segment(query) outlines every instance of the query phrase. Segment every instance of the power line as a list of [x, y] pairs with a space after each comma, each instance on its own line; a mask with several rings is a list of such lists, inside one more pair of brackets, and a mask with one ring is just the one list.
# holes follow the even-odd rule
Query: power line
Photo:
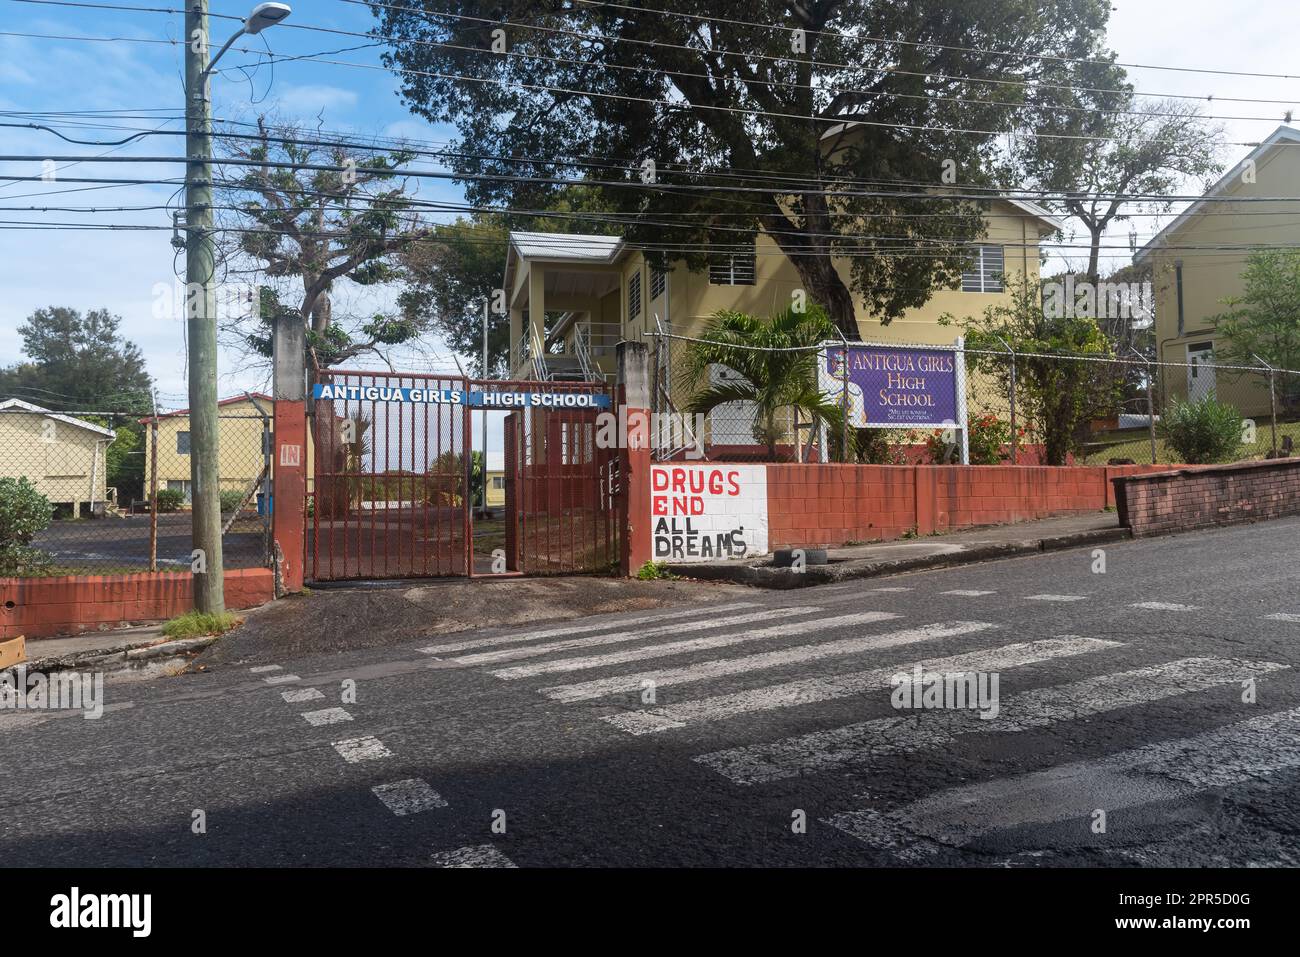
[[[1033, 60], [1123, 67], [1127, 69], [1141, 69], [1292, 80], [1300, 78], [1294, 75], [1225, 70], [1216, 68], [1199, 68], [1124, 62], [1105, 59], [1068, 57], [1048, 54], [1030, 54], [1011, 51], [861, 35], [822, 29], [791, 28], [710, 15], [693, 14], [598, 0], [572, 0], [586, 6], [624, 9], [639, 13], [650, 13], [707, 22], [716, 22], [787, 33], [801, 32], [810, 35], [828, 36], [851, 42], [868, 42], [884, 45], [895, 45], [1012, 57]], [[367, 2], [367, 0], [345, 0], [345, 2]]]

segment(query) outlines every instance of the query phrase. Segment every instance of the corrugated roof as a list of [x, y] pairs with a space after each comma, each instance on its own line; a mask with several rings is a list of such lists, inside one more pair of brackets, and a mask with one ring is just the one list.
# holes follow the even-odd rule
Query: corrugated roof
[[606, 262], [612, 262], [622, 245], [622, 237], [555, 233], [511, 231], [510, 242], [521, 257], [532, 259], [568, 260]]

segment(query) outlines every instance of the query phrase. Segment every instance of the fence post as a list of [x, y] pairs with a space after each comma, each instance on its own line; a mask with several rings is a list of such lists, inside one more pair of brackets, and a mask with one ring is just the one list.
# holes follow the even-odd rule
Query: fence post
[[1009, 399], [1011, 455], [1011, 464], [1014, 466], [1018, 464], [1018, 443], [1016, 409], [1017, 378], [1016, 373], [1016, 355], [1013, 348], [1001, 337], [994, 335], [1006, 349], [1010, 356]]
[[154, 414], [151, 421], [150, 450], [151, 459], [150, 466], [150, 503], [149, 568], [151, 572], [157, 572], [158, 509], [158, 468], [157, 451], [159, 432], [158, 426], [159, 422], [156, 391], [153, 396], [153, 406]]
[[305, 330], [301, 318], [294, 313], [275, 317], [273, 336], [273, 386], [274, 408], [272, 474], [272, 494], [265, 506], [271, 511], [273, 540], [279, 563], [277, 574], [277, 594], [300, 592], [303, 586], [305, 569], [305, 515], [306, 469], [312, 458], [306, 427], [306, 355]]
[[1151, 464], [1157, 464], [1157, 459], [1156, 428], [1155, 429], [1153, 396], [1154, 390], [1154, 375], [1150, 359], [1131, 345], [1129, 350], [1142, 359], [1146, 366], [1146, 393], [1148, 409], [1148, 424], [1151, 458]]
[[624, 340], [617, 345], [618, 388], [617, 395], [622, 409], [615, 410], [619, 420], [626, 423], [623, 434], [619, 436], [620, 482], [618, 512], [621, 526], [620, 545], [620, 573], [628, 577], [653, 558], [650, 473], [651, 469], [650, 428], [650, 389], [648, 349], [644, 343]]

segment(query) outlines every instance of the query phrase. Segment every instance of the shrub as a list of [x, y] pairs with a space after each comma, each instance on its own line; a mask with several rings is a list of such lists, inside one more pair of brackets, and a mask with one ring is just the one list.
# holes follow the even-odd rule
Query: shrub
[[235, 490], [225, 490], [220, 493], [220, 508], [223, 513], [233, 512], [243, 501], [245, 494], [243, 491]]
[[1161, 419], [1158, 429], [1170, 448], [1176, 452], [1180, 461], [1186, 464], [1206, 464], [1231, 460], [1239, 449], [1242, 439], [1242, 419], [1238, 410], [1230, 405], [1208, 397], [1191, 403], [1175, 400]]
[[14, 478], [0, 478], [0, 575], [14, 576], [38, 572], [48, 561], [43, 552], [28, 546], [36, 534], [48, 527], [53, 517], [54, 509], [49, 500], [32, 485], [26, 477]]
[[182, 491], [171, 489], [161, 489], [157, 492], [158, 510], [161, 512], [177, 512], [185, 500]]

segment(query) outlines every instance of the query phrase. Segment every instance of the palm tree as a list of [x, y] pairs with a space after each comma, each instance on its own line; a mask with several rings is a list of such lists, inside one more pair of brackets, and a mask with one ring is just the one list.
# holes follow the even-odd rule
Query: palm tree
[[[685, 356], [682, 375], [686, 388], [693, 393], [686, 411], [705, 415], [721, 405], [736, 402], [750, 403], [755, 411], [753, 434], [756, 441], [767, 448], [769, 460], [778, 460], [777, 445], [787, 432], [779, 417], [781, 409], [794, 410], [811, 423], [815, 433], [824, 423], [838, 435], [842, 410], [819, 390], [817, 379], [817, 345], [839, 337], [834, 324], [821, 307], [811, 305], [802, 313], [790, 308], [764, 319], [729, 310], [716, 312], [702, 336], [703, 341], [692, 342]], [[715, 365], [725, 366], [743, 379], [719, 384], [709, 384], [709, 368]]]

